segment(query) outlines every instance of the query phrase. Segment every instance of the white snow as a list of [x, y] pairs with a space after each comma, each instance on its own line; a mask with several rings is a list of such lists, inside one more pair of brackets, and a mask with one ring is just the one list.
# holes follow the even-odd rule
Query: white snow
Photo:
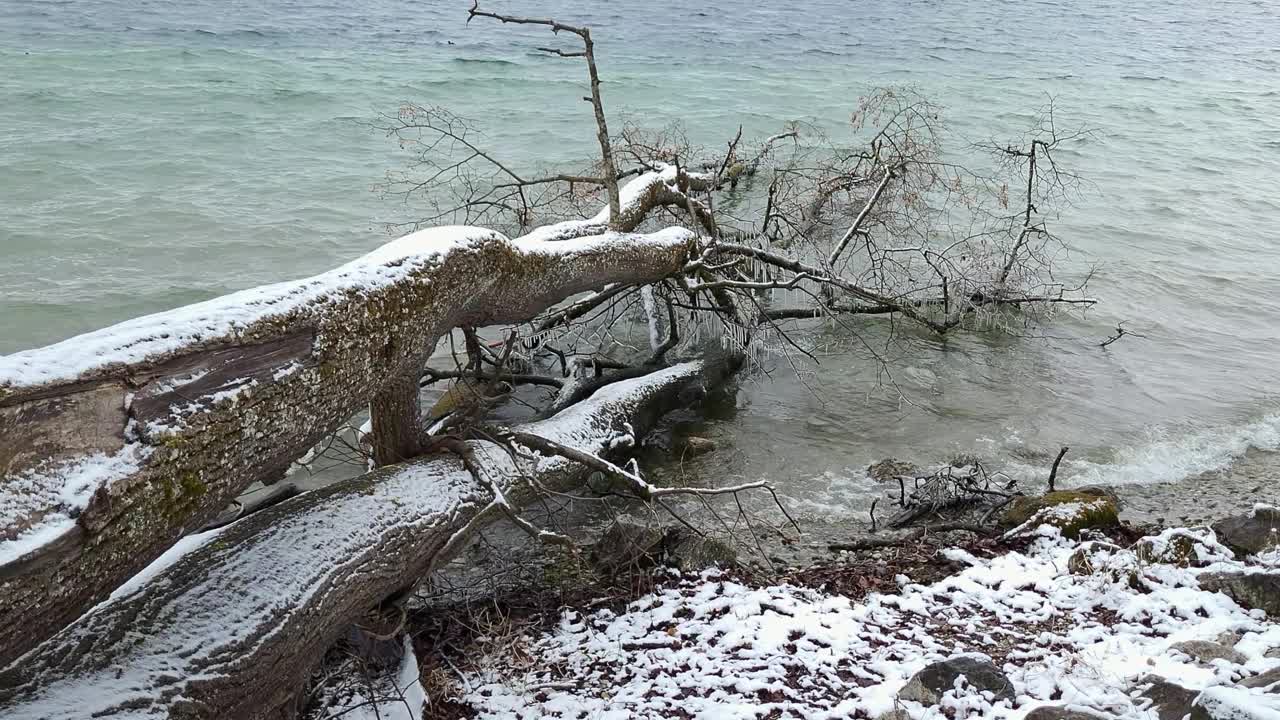
[[72, 530], [76, 522], [74, 518], [84, 509], [99, 488], [135, 473], [151, 452], [150, 448], [132, 442], [114, 454], [95, 453], [68, 463], [39, 468], [7, 478], [0, 496], [0, 527], [14, 527], [25, 521], [30, 523], [30, 527], [13, 539], [0, 540], [0, 566], [17, 560]]
[[[533, 230], [519, 239], [537, 242], [560, 242], [585, 235], [599, 234], [606, 230], [611, 217], [610, 208], [606, 205], [591, 219], [570, 220], [541, 227]], [[640, 174], [626, 183], [619, 189], [620, 211], [625, 214], [638, 205], [655, 184], [662, 183], [674, 186], [677, 179], [677, 166], [659, 163], [658, 169]]]
[[[947, 693], [937, 708], [906, 702], [902, 706], [914, 719], [983, 718], [1018, 720], [1040, 705], [1066, 705], [1123, 720], [1151, 720], [1143, 699], [1130, 694], [1139, 678], [1155, 674], [1194, 690], [1213, 688], [1208, 696], [1255, 708], [1273, 707], [1280, 697], [1228, 686], [1238, 680], [1280, 665], [1265, 652], [1280, 645], [1280, 625], [1239, 606], [1223, 595], [1200, 590], [1195, 577], [1202, 572], [1243, 567], [1229, 559], [1198, 570], [1151, 564], [1142, 569], [1149, 591], [1133, 590], [1124, 573], [1069, 574], [1065, 566], [1076, 545], [1048, 532], [1028, 550], [984, 559], [959, 550], [949, 554], [970, 566], [955, 576], [925, 586], [907, 581], [898, 595], [870, 595], [861, 602], [795, 586], [751, 587], [716, 573], [686, 578], [631, 604], [622, 615], [603, 610], [586, 616], [568, 611], [552, 633], [522, 638], [528, 654], [517, 667], [498, 656], [481, 662], [490, 669], [469, 674], [467, 700], [486, 718], [757, 718], [774, 712], [781, 717], [826, 718], [875, 717], [894, 708], [897, 692], [925, 664], [959, 654], [999, 655], [1017, 693], [1016, 701], [994, 703], [961, 687]], [[1234, 648], [1249, 658], [1242, 666], [1219, 659], [1205, 666], [1169, 647], [1180, 640], [1215, 640], [1227, 630], [1243, 635]], [[1122, 550], [1099, 562], [1131, 570], [1131, 552]]]
[[340, 707], [328, 708], [328, 717], [341, 717], [350, 720], [421, 720], [423, 709], [429, 700], [421, 683], [419, 667], [411, 640], [405, 636], [403, 658], [394, 678], [379, 678], [374, 681], [370, 699], [358, 693]]

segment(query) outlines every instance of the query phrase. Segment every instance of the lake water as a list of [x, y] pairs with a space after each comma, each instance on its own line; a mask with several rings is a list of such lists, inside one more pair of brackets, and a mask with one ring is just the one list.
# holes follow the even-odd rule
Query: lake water
[[[1086, 315], [1064, 315], [1025, 338], [959, 335], [942, 343], [923, 336], [899, 346], [893, 390], [847, 332], [826, 329], [811, 339], [822, 351], [812, 374], [752, 378], [704, 429], [725, 445], [702, 472], [774, 478], [802, 509], [819, 516], [859, 512], [874, 489], [862, 476], [866, 463], [890, 454], [932, 463], [956, 452], [976, 452], [1029, 477], [1042, 475], [1058, 445], [1073, 446], [1063, 472], [1071, 481], [1146, 484], [1186, 479], [1280, 450], [1280, 232], [1280, 10], [1270, 2], [1167, 0], [1017, 2], [997, 0], [643, 3], [570, 3], [520, 2], [518, 11], [590, 23], [601, 50], [606, 102], [615, 117], [657, 124], [680, 119], [696, 140], [720, 143], [742, 124], [748, 134], [775, 132], [788, 120], [806, 119], [838, 132], [860, 95], [876, 85], [911, 83], [945, 106], [950, 127], [964, 139], [1006, 138], [1026, 127], [1048, 96], [1056, 98], [1059, 119], [1098, 130], [1068, 158], [1094, 184], [1057, 225], [1077, 250], [1063, 264], [1068, 277], [1098, 264], [1091, 291], [1102, 303]], [[521, 167], [590, 157], [595, 149], [580, 67], [533, 51], [550, 38], [536, 29], [465, 22], [467, 2], [273, 0], [171, 3], [152, 0], [0, 1], [0, 353], [41, 345], [126, 318], [330, 268], [387, 240], [384, 224], [413, 218], [414, 209], [371, 190], [405, 158], [366, 123], [405, 100], [446, 106], [481, 123], [492, 145]], [[1121, 320], [1137, 334], [1102, 351], [1097, 346]], [[1263, 499], [1280, 496], [1276, 474], [1256, 469]], [[882, 332], [874, 322], [858, 326], [872, 344]]]

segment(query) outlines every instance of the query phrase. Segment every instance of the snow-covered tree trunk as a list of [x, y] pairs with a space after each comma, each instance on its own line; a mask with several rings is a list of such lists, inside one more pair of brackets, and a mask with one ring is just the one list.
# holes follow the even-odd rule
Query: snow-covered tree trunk
[[[680, 228], [645, 234], [559, 232], [553, 242], [532, 237], [511, 240], [494, 231], [469, 227], [447, 227], [412, 233], [336, 270], [305, 280], [258, 288], [129, 322], [43, 348], [0, 357], [0, 667], [58, 631], [150, 563], [185, 534], [205, 524], [253, 481], [273, 481], [296, 459], [374, 399], [389, 383], [422, 366], [438, 338], [454, 327], [523, 321], [570, 295], [617, 282], [646, 284], [678, 272], [690, 258], [694, 234]], [[414, 540], [427, 557], [435, 540]], [[302, 503], [323, 502], [329, 492]]]
[[[133, 716], [258, 718], [278, 716], [293, 700], [311, 668], [351, 620], [436, 567], [490, 505], [494, 495], [467, 472], [457, 457], [448, 454], [388, 467], [299, 496], [221, 529], [186, 538], [144, 575], [121, 587], [106, 601], [0, 673], [0, 714], [7, 718], [64, 718]], [[602, 388], [590, 398], [549, 419], [514, 428], [577, 450], [606, 457], [624, 445], [618, 439], [646, 432], [660, 416], [723, 381], [737, 366], [734, 358], [689, 362]], [[583, 482], [588, 468], [558, 456], [522, 460], [518, 469], [508, 451], [489, 442], [469, 443], [487, 479], [516, 508], [535, 498], [534, 485], [560, 491]]]

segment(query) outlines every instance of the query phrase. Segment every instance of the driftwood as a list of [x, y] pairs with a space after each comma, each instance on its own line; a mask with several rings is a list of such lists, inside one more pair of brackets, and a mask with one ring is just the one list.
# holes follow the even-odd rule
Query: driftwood
[[691, 257], [693, 233], [678, 228], [648, 235], [610, 234], [597, 237], [574, 237], [587, 231], [573, 226], [550, 241], [525, 238], [514, 241], [487, 229], [454, 227], [423, 231], [398, 240], [353, 263], [312, 279], [262, 288], [130, 322], [41, 349], [0, 357], [0, 666], [8, 663], [60, 629], [148, 564], [189, 531], [204, 526], [253, 481], [274, 482], [294, 460], [377, 397], [390, 381], [418, 372], [440, 337], [454, 327], [524, 321], [568, 296], [616, 282], [649, 283], [678, 272]]
[[[174, 549], [169, 567], [123, 586], [106, 602], [0, 673], [0, 714], [7, 718], [61, 718], [143, 716], [249, 718], [278, 716], [300, 689], [313, 663], [342, 633], [346, 624], [383, 598], [423, 576], [444, 561], [443, 549], [457, 547], [493, 497], [450, 454], [392, 466], [293, 498], [222, 529], [190, 538]], [[607, 387], [553, 418], [516, 428], [583, 452], [608, 456], [621, 435], [645, 432], [664, 412], [692, 401], [735, 369], [734, 359], [686, 363]], [[492, 443], [473, 441], [470, 445], [490, 479], [517, 508], [535, 497], [535, 487], [564, 490], [582, 483], [589, 469], [559, 456], [535, 456], [516, 467], [508, 451]]]

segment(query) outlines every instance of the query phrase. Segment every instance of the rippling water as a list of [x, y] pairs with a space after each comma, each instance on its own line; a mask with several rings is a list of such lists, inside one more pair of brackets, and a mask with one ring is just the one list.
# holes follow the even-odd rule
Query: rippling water
[[[814, 338], [823, 351], [813, 374], [750, 381], [706, 431], [727, 442], [714, 470], [780, 479], [812, 507], [847, 506], [867, 491], [859, 468], [887, 453], [932, 461], [958, 451], [980, 452], [1038, 473], [1060, 443], [1074, 446], [1067, 469], [1078, 480], [1135, 483], [1166, 481], [1225, 467], [1249, 450], [1279, 448], [1280, 247], [1274, 230], [1280, 211], [1280, 11], [1268, 2], [1151, 0], [859, 2], [520, 2], [519, 12], [590, 22], [601, 47], [606, 101], [617, 116], [653, 122], [680, 118], [700, 141], [720, 142], [743, 123], [748, 133], [773, 132], [788, 120], [808, 119], [837, 132], [859, 95], [875, 85], [911, 82], [946, 106], [951, 128], [969, 140], [1007, 137], [1025, 127], [1050, 94], [1061, 117], [1099, 130], [1069, 158], [1095, 184], [1058, 225], [1078, 250], [1064, 262], [1072, 275], [1098, 264], [1092, 288], [1103, 304], [1085, 317], [1065, 316], [1026, 339], [978, 336], [911, 340], [892, 379], [879, 375], [848, 334], [833, 330]], [[481, 122], [492, 144], [522, 165], [587, 158], [594, 150], [578, 69], [531, 51], [548, 39], [534, 29], [465, 23], [467, 2], [276, 0], [172, 3], [149, 0], [0, 1], [0, 353], [40, 345], [126, 318], [250, 286], [325, 270], [386, 240], [383, 223], [411, 218], [413, 210], [370, 191], [402, 159], [394, 146], [362, 124], [405, 100], [444, 105]], [[1146, 338], [1127, 338], [1104, 351], [1096, 346], [1120, 320]], [[861, 333], [872, 344], [881, 338], [874, 324]]]

